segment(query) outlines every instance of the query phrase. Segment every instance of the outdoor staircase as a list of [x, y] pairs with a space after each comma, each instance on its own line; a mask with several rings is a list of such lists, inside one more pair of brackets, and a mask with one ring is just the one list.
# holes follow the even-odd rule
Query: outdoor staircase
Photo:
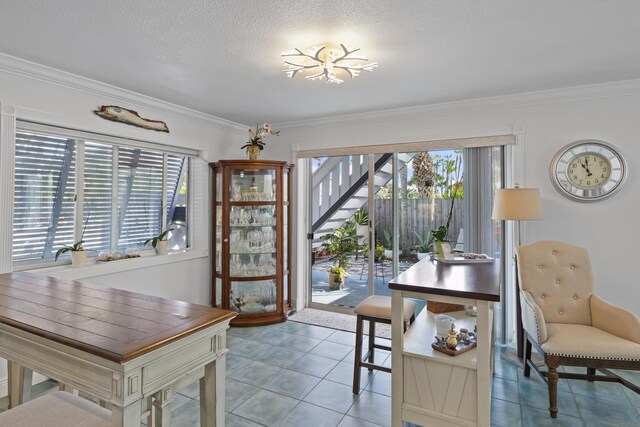
[[[312, 202], [311, 207], [312, 229], [314, 246], [318, 246], [325, 235], [332, 233], [334, 229], [343, 226], [348, 219], [359, 209], [366, 205], [368, 198], [368, 160], [366, 155], [353, 155], [355, 156], [331, 157], [327, 158], [313, 174]], [[376, 192], [383, 186], [390, 182], [393, 176], [392, 172], [391, 153], [375, 155], [375, 169], [374, 187]], [[405, 155], [410, 159], [411, 155]], [[400, 164], [405, 165], [405, 161]]]

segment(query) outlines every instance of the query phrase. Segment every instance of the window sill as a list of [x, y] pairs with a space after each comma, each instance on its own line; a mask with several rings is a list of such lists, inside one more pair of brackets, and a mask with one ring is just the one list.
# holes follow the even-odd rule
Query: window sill
[[166, 255], [145, 254], [138, 258], [126, 259], [108, 262], [97, 262], [97, 257], [91, 258], [87, 260], [87, 264], [81, 268], [73, 268], [70, 263], [60, 266], [25, 270], [33, 273], [53, 276], [57, 278], [75, 280], [123, 272], [137, 269], [146, 268], [173, 263], [208, 257], [207, 251], [201, 250], [193, 250], [189, 249], [184, 251], [170, 253]]

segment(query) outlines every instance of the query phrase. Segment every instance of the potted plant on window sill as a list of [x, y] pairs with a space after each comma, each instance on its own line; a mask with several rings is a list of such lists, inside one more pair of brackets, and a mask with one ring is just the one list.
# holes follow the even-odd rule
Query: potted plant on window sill
[[151, 243], [152, 247], [156, 249], [156, 253], [159, 255], [168, 255], [168, 233], [174, 230], [172, 229], [168, 229], [156, 236], [148, 239], [144, 243], [144, 247], [150, 243]]
[[87, 257], [87, 252], [82, 245], [84, 242], [84, 240], [80, 240], [72, 245], [65, 245], [58, 249], [55, 255], [55, 261], [57, 261], [59, 256], [67, 252], [71, 252], [72, 268], [80, 268], [85, 266]]
[[84, 236], [89, 220], [91, 216], [91, 212], [89, 212], [84, 224], [80, 238], [80, 240], [71, 245], [64, 245], [56, 251], [54, 262], [58, 260], [59, 256], [67, 252], [71, 252], [72, 268], [81, 268], [85, 266], [87, 257], [87, 251], [83, 246], [84, 240]]

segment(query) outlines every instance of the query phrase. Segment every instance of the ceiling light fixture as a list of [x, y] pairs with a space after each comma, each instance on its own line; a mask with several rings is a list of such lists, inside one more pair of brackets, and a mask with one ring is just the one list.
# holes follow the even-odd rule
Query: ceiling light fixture
[[304, 51], [295, 47], [295, 52], [283, 53], [284, 62], [289, 67], [282, 72], [287, 73], [288, 77], [293, 78], [299, 71], [311, 73], [304, 78], [311, 80], [320, 80], [324, 79], [328, 83], [342, 83], [345, 74], [352, 78], [358, 76], [361, 71], [371, 72], [374, 68], [378, 66], [377, 62], [366, 62], [370, 60], [363, 57], [352, 57], [351, 55], [359, 51], [361, 48], [353, 49], [349, 49], [343, 44], [332, 44], [328, 43], [309, 48]]

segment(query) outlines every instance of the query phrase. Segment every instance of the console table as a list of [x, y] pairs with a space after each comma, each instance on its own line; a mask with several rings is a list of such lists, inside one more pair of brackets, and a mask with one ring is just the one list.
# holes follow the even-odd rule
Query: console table
[[[400, 427], [403, 420], [422, 425], [439, 426], [490, 427], [492, 361], [493, 347], [493, 303], [500, 300], [499, 277], [496, 263], [457, 264], [453, 265], [427, 259], [423, 259], [391, 281], [389, 285], [392, 295], [392, 427]], [[464, 312], [447, 313], [456, 318], [456, 328], [467, 327], [470, 331], [477, 324], [477, 348], [454, 357], [432, 350], [431, 343], [435, 341], [436, 328], [433, 316], [425, 308], [405, 334], [403, 328], [402, 299], [407, 297], [459, 304], [477, 306], [477, 317], [467, 317]]]
[[27, 273], [0, 274], [0, 356], [9, 360], [10, 405], [15, 406], [30, 396], [31, 372], [35, 371], [56, 380], [67, 387], [80, 390], [112, 404], [112, 426], [140, 426], [142, 399], [148, 398], [152, 403], [147, 425], [169, 425], [174, 390], [200, 378], [201, 426], [224, 426], [226, 330], [235, 314], [230, 311], [172, 300]]

